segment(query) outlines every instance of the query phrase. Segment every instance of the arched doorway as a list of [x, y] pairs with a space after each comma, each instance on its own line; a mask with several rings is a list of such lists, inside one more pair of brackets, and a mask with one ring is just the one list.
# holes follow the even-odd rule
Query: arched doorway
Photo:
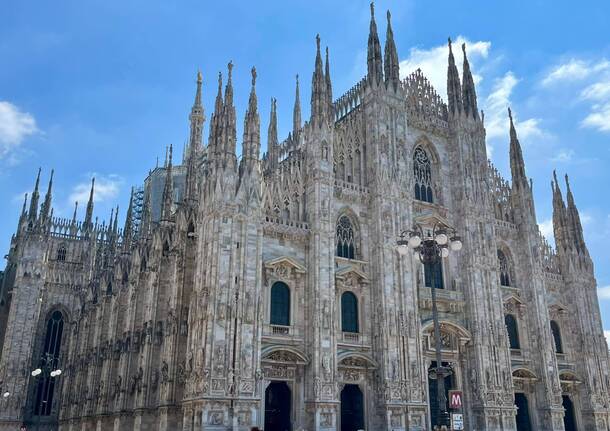
[[577, 431], [576, 419], [575, 416], [574, 407], [573, 403], [571, 399], [568, 395], [562, 395], [562, 404], [565, 410], [564, 419], [563, 417], [565, 431]]
[[517, 431], [531, 431], [531, 422], [530, 418], [528, 401], [526, 395], [522, 393], [515, 393], [514, 397], [515, 401], [515, 405], [517, 409], [516, 421]]
[[271, 382], [265, 391], [265, 417], [264, 430], [269, 431], [291, 431], [291, 412], [292, 396], [291, 391], [286, 382]]
[[[432, 361], [428, 371], [428, 383], [429, 395], [430, 417], [432, 427], [439, 425], [438, 410], [439, 410], [438, 395], [438, 387], [436, 379], [431, 372], [436, 368], [436, 361]], [[454, 387], [455, 376], [453, 372], [444, 377], [445, 402], [448, 403], [448, 395], [450, 389], [451, 391]], [[443, 362], [442, 367], [450, 367], [451, 364], [447, 362]], [[448, 404], [444, 407], [448, 409]]]
[[363, 395], [358, 385], [350, 384], [346, 384], [341, 392], [341, 431], [356, 431], [364, 428], [364, 406]]

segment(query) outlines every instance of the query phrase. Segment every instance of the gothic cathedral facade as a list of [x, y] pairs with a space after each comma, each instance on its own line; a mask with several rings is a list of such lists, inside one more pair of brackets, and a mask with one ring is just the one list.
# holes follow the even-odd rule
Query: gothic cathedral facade
[[[389, 13], [383, 55], [373, 12], [368, 40], [367, 75], [345, 94], [333, 101], [328, 52], [324, 63], [318, 36], [312, 85], [310, 120], [302, 123], [298, 77], [292, 131], [284, 141], [277, 140], [276, 100], [272, 100], [266, 152], [262, 157], [255, 68], [244, 122], [241, 158], [236, 155], [237, 138], [231, 62], [224, 86], [221, 74], [206, 146], [202, 137], [205, 118], [200, 74], [190, 118], [190, 139], [181, 164], [174, 164], [171, 147], [167, 162], [150, 173], [141, 192], [133, 192], [123, 229], [118, 227], [118, 208], [107, 225], [93, 218], [94, 183], [83, 221], [52, 216], [52, 179], [40, 205], [39, 176], [13, 236], [0, 291], [0, 391], [0, 430], [40, 421], [43, 429], [113, 431], [142, 430], [248, 430], [255, 425], [267, 430], [431, 430], [436, 420], [436, 387], [428, 372], [435, 363], [430, 289], [437, 293], [441, 324], [442, 360], [452, 371], [445, 386], [462, 391], [465, 426], [470, 430], [608, 430], [610, 426], [608, 351], [602, 328], [592, 261], [584, 241], [579, 214], [566, 178], [566, 201], [556, 177], [552, 183], [555, 248], [550, 247], [538, 230], [532, 192], [515, 126], [510, 116], [510, 183], [488, 162], [484, 122], [465, 50], [461, 80], [449, 41], [446, 103], [418, 69], [401, 80]], [[398, 255], [395, 244], [401, 232], [417, 223], [426, 232], [437, 224], [455, 227], [465, 246], [435, 267], [424, 267], [415, 257]], [[63, 370], [59, 377], [33, 377], [30, 371], [38, 367]]]

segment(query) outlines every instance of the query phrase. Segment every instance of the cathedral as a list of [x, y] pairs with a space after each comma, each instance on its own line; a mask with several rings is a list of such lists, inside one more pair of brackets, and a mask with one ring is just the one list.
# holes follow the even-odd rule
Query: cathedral
[[[298, 76], [296, 84], [292, 130], [284, 140], [278, 138], [276, 100], [272, 98], [265, 154], [261, 154], [261, 130], [254, 68], [238, 158], [232, 68], [219, 75], [214, 107], [202, 107], [202, 77], [199, 73], [190, 117], [190, 135], [180, 163], [170, 147], [165, 162], [151, 170], [142, 185], [133, 189], [124, 222], [116, 209], [107, 223], [94, 217], [95, 181], [83, 217], [60, 218], [53, 215], [52, 172], [45, 192], [38, 172], [33, 192], [25, 198], [0, 285], [0, 430], [31, 429], [71, 431], [151, 431], [248, 430], [256, 426], [266, 431], [339, 430], [431, 430], [438, 422], [436, 363], [432, 292], [436, 294], [442, 362], [451, 372], [445, 379], [445, 390], [461, 391], [464, 428], [471, 431], [610, 430], [610, 388], [608, 350], [602, 327], [593, 268], [569, 181], [552, 178], [554, 248], [539, 234], [532, 191], [516, 129], [509, 109], [510, 183], [488, 162], [484, 116], [477, 106], [476, 90], [465, 47], [461, 77], [448, 41], [447, 98], [444, 102], [421, 71], [400, 71], [389, 11], [383, 52], [372, 4], [365, 77], [339, 98], [333, 98], [329, 56], [317, 36], [309, 119], [302, 120]], [[424, 265], [415, 255], [397, 253], [397, 239], [417, 224], [427, 236], [435, 226], [451, 227], [462, 237], [463, 249], [443, 257], [441, 264]], [[208, 142], [202, 138], [208, 110]]]

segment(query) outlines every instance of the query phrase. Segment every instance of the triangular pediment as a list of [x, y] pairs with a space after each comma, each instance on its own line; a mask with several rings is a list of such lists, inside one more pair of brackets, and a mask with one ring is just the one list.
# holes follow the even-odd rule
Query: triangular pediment
[[430, 210], [424, 212], [420, 214], [414, 218], [414, 222], [419, 225], [426, 226], [426, 227], [441, 226], [447, 228], [451, 226], [448, 221], [437, 213]]
[[265, 268], [272, 268], [284, 265], [286, 265], [294, 269], [295, 272], [300, 273], [305, 273], [307, 268], [295, 259], [289, 256], [281, 256], [264, 262]]
[[354, 276], [364, 283], [368, 283], [368, 278], [365, 273], [355, 266], [349, 265], [338, 269], [335, 274], [337, 278], [341, 280], [345, 280], [353, 276]]
[[523, 306], [526, 304], [519, 297], [514, 294], [509, 294], [503, 297], [503, 303], [506, 304], [513, 304], [516, 306]]

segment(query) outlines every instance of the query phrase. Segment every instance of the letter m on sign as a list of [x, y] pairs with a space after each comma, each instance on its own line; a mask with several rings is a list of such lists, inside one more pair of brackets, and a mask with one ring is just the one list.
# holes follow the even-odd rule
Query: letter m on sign
[[449, 398], [449, 408], [454, 409], [461, 409], [463, 405], [462, 400], [462, 391], [452, 390], [448, 392]]

